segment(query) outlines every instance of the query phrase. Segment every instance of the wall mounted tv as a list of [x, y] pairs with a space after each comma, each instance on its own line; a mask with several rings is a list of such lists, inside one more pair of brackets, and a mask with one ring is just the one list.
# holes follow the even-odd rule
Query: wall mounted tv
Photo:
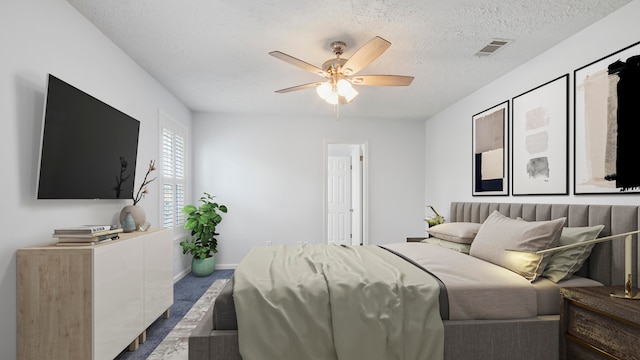
[[49, 74], [45, 102], [37, 195], [37, 199], [132, 199], [135, 175], [139, 130], [139, 121], [112, 107], [52, 75]]

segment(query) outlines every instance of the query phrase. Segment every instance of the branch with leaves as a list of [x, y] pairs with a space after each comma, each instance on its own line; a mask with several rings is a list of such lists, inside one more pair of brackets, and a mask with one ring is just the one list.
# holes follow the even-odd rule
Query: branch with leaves
[[157, 178], [155, 177], [149, 180], [147, 180], [149, 175], [151, 172], [156, 170], [155, 164], [155, 160], [151, 160], [149, 164], [149, 167], [142, 183], [136, 195], [133, 200], [133, 204], [134, 206], [148, 193], [148, 189], [147, 186]]

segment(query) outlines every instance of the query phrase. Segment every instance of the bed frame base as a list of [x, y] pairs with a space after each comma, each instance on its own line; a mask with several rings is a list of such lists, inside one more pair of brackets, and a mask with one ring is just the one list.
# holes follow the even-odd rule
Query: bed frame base
[[238, 330], [213, 330], [213, 307], [212, 305], [189, 337], [188, 352], [188, 359], [231, 360], [242, 360], [239, 350], [238, 337]]
[[485, 359], [500, 360], [523, 359], [538, 359], [553, 360], [558, 359], [559, 339], [559, 314], [550, 316], [541, 316], [529, 319], [507, 320], [494, 320], [444, 321], [445, 344], [444, 360], [469, 359]]
[[[444, 360], [474, 359], [510, 360], [515, 359], [536, 359], [554, 360], [558, 359], [559, 337], [559, 316], [553, 315], [528, 319], [510, 320], [478, 321], [474, 320], [464, 321], [444, 321], [445, 344], [444, 353]], [[212, 330], [213, 324], [212, 320], [207, 323], [203, 320], [189, 337], [189, 359], [234, 360], [242, 360], [239, 350], [237, 330]], [[213, 306], [205, 315], [205, 319], [212, 319]]]

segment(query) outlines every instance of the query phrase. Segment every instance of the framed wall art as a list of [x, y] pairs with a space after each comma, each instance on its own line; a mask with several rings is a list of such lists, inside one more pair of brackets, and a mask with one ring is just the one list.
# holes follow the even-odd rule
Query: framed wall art
[[512, 195], [568, 195], [568, 124], [569, 120], [568, 105], [569, 75], [566, 74], [517, 96], [512, 99], [512, 135], [511, 139], [512, 147]]
[[504, 102], [472, 116], [472, 137], [473, 159], [473, 196], [488, 195], [509, 195], [508, 172], [508, 146], [507, 134], [509, 107], [509, 101]]
[[638, 141], [640, 130], [640, 42], [639, 42], [582, 67], [574, 71], [574, 194], [620, 194], [640, 192], [640, 172], [636, 170], [640, 157], [640, 148]]

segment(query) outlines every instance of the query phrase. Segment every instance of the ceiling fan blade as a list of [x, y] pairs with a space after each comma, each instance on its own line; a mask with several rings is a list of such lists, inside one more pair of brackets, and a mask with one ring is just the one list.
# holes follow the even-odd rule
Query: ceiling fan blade
[[316, 87], [322, 84], [324, 82], [312, 82], [314, 83], [309, 83], [278, 90], [274, 91], [277, 93], [286, 93], [299, 90]]
[[391, 46], [390, 42], [378, 36], [376, 36], [355, 52], [341, 68], [345, 75], [352, 75], [357, 73], [377, 58]]
[[273, 51], [269, 53], [269, 54], [283, 61], [307, 71], [317, 74], [317, 75], [325, 77], [326, 73], [320, 68], [296, 58], [286, 54], [279, 51]]
[[374, 86], [407, 86], [411, 84], [414, 78], [413, 76], [391, 75], [363, 75], [361, 76], [356, 76], [351, 78], [351, 82], [355, 85]]

